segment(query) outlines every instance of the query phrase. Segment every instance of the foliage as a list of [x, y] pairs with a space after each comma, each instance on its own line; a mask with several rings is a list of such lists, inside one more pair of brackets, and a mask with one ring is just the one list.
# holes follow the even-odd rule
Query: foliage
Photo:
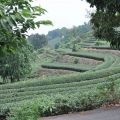
[[51, 22], [49, 21], [39, 21], [35, 22], [34, 19], [38, 16], [40, 16], [46, 12], [47, 11], [39, 6], [37, 6], [33, 7], [31, 4], [32, 0], [13, 0], [1, 0], [0, 3], [0, 53], [7, 52], [12, 52], [16, 50], [16, 49], [20, 47], [24, 44], [26, 43], [26, 34], [25, 34], [30, 28], [35, 29], [36, 27], [40, 27], [41, 24], [51, 24]]
[[120, 23], [120, 1], [118, 0], [104, 0], [100, 1], [96, 0], [86, 0], [90, 3], [91, 7], [94, 7], [95, 6], [97, 10], [96, 11], [96, 12], [91, 15], [92, 19], [91, 17], [91, 22], [93, 26], [94, 32], [96, 37], [104, 39], [110, 42], [112, 47], [117, 48], [119, 49], [120, 43], [120, 33], [118, 27], [119, 29]]
[[44, 53], [45, 49], [44, 51], [44, 48], [40, 48], [42, 49], [38, 49], [37, 52], [38, 55]]
[[[88, 58], [92, 58], [100, 60], [105, 60], [108, 62], [107, 69], [103, 65], [103, 69], [99, 70], [90, 71], [83, 73], [77, 73], [60, 76], [42, 77], [34, 79], [32, 79], [28, 81], [23, 81], [12, 84], [0, 85], [0, 107], [1, 113], [5, 114], [4, 110], [10, 110], [11, 115], [10, 113], [11, 120], [20, 119], [24, 120], [31, 119], [35, 120], [37, 115], [44, 116], [60, 114], [77, 111], [86, 110], [95, 108], [99, 106], [107, 101], [112, 101], [111, 96], [109, 97], [111, 91], [112, 93], [112, 91], [116, 92], [117, 96], [120, 97], [120, 88], [114, 91], [112, 86], [116, 89], [116, 85], [120, 86], [120, 70], [119, 66], [120, 62], [119, 57], [116, 56], [111, 54], [97, 53], [84, 51], [80, 51], [80, 52], [75, 53], [77, 52], [69, 53], [74, 56], [79, 56], [81, 55]], [[109, 95], [101, 94], [101, 91], [97, 89], [102, 86], [103, 88], [108, 85], [110, 85], [110, 87], [106, 87], [108, 91], [109, 89]], [[114, 80], [114, 86], [112, 82], [111, 81]], [[110, 55], [111, 55], [112, 60], [110, 60]], [[46, 51], [50, 53], [50, 50]], [[22, 110], [25, 109], [25, 111]], [[108, 57], [107, 59], [105, 58]]]
[[74, 64], [78, 64], [79, 60], [80, 59], [76, 58], [74, 60]]
[[79, 57], [88, 58], [98, 60], [104, 61], [104, 59], [105, 55], [100, 53], [92, 52], [85, 51], [75, 52], [65, 52], [64, 50], [64, 54], [67, 55]]
[[[103, 69], [111, 67], [118, 66], [119, 62], [119, 59], [113, 55], [99, 54], [98, 53], [96, 54], [94, 53], [93, 55], [93, 52], [82, 52], [84, 53], [80, 52], [82, 53], [66, 53], [69, 55], [81, 57], [91, 58], [92, 59], [106, 61], [104, 62], [103, 63], [99, 65], [95, 68], [92, 67], [94, 72], [95, 71], [96, 71], [100, 69]], [[82, 65], [78, 66], [77, 64], [77, 68], [75, 65], [63, 64], [58, 64], [52, 63], [54, 64], [50, 64], [49, 67], [53, 68], [54, 67], [61, 68], [61, 66], [63, 70], [64, 68], [69, 69], [74, 69], [72, 68], [76, 69], [80, 69], [79, 70], [84, 68], [85, 70], [85, 65], [83, 66], [84, 65], [80, 66]], [[50, 50], [49, 49], [49, 53], [48, 54], [45, 53], [45, 54], [44, 56], [40, 56], [40, 58], [38, 58], [38, 61], [41, 61], [46, 58], [45, 63], [52, 62], [51, 60], [47, 60], [48, 58], [50, 55]], [[40, 65], [36, 64], [37, 65], [33, 64], [33, 66], [35, 66], [39, 67], [41, 64]], [[51, 56], [56, 56], [56, 54], [55, 54]], [[62, 77], [59, 79], [63, 79]], [[44, 63], [45, 62], [41, 63], [44, 64]], [[48, 66], [48, 65], [49, 64], [45, 65]], [[98, 75], [96, 72], [95, 75], [97, 74]], [[107, 76], [109, 74], [108, 72]], [[91, 76], [90, 74], [89, 78]], [[70, 75], [71, 79], [72, 79], [72, 78]], [[80, 79], [79, 76], [78, 79]], [[86, 75], [85, 78], [87, 77]], [[68, 79], [70, 79], [69, 77]], [[2, 89], [4, 89], [3, 87]], [[48, 55], [49, 54], [49, 55], [48, 57]]]
[[30, 76], [29, 74], [29, 78], [39, 77], [40, 76], [39, 71], [41, 68], [41, 64], [47, 63], [55, 61], [57, 56], [58, 56], [58, 52], [57, 54], [54, 50], [50, 49], [47, 45], [47, 47], [44, 47], [33, 52], [32, 55], [33, 60], [31, 62], [32, 70]]
[[[6, 105], [6, 108], [10, 108], [15, 106], [17, 105], [13, 103], [21, 103], [23, 101], [27, 100], [31, 100], [35, 98], [42, 97], [43, 95], [44, 94], [52, 96], [59, 93], [63, 94], [63, 95], [67, 93], [69, 94], [78, 92], [82, 92], [84, 93], [86, 91], [94, 91], [96, 87], [97, 88], [102, 85], [104, 86], [104, 84], [109, 83], [109, 81], [108, 77], [103, 77], [105, 78], [98, 79], [87, 81], [75, 82], [59, 84], [49, 85], [47, 87], [45, 86], [26, 87], [28, 86], [24, 87], [26, 88], [19, 89], [21, 88], [17, 89], [10, 89], [9, 91], [9, 88], [6, 92], [2, 92], [4, 93], [4, 96], [1, 92], [0, 104], [1, 108], [5, 107]], [[116, 76], [114, 75], [110, 76], [112, 77], [114, 81], [115, 79], [115, 84], [120, 84], [120, 79], [118, 79], [120, 76], [120, 75]], [[17, 96], [13, 98], [13, 95]], [[17, 95], [16, 93], [17, 91]], [[119, 80], [116, 80], [117, 79]]]
[[1, 84], [0, 89], [2, 93], [4, 91], [5, 93], [5, 89], [7, 92], [7, 89], [18, 89], [26, 87], [27, 89], [27, 87], [42, 86], [49, 85], [65, 83], [71, 83], [76, 82], [87, 81], [95, 79], [96, 80], [100, 78], [103, 78], [108, 76], [115, 75], [115, 78], [115, 79], [119, 79], [117, 78], [116, 77], [119, 77], [118, 73], [120, 72], [119, 67], [116, 68], [113, 68], [96, 71], [91, 72], [91, 71], [85, 73], [79, 74], [66, 75], [57, 77], [51, 77], [43, 79], [44, 78], [40, 79], [42, 78], [35, 80], [35, 78], [33, 82], [33, 80], [31, 81], [26, 81], [13, 84], [10, 84], [2, 85]]
[[74, 71], [81, 72], [85, 72], [89, 70], [94, 69], [94, 67], [89, 65], [79, 64], [75, 65], [77, 64], [72, 64], [58, 63], [48, 63], [40, 65], [44, 68], [55, 69], [60, 69]]
[[38, 107], [36, 102], [34, 102], [34, 104], [33, 102], [31, 106], [29, 102], [29, 104], [27, 103], [23, 105], [22, 106], [15, 109], [11, 112], [11, 114], [10, 118], [7, 119], [10, 120], [37, 120], [38, 116], [39, 116]]
[[33, 46], [35, 50], [38, 49], [39, 49], [47, 45], [48, 41], [45, 35], [33, 34], [35, 35], [30, 35], [28, 38], [28, 40]]
[[1, 58], [0, 59], [0, 74], [4, 80], [5, 83], [5, 79], [11, 79], [11, 82], [14, 82], [15, 80], [19, 81], [19, 79], [23, 77], [30, 72], [31, 68], [30, 67], [29, 53], [30, 54], [27, 44], [27, 40], [26, 39], [27, 35], [26, 34], [29, 29], [35, 29], [36, 27], [40, 27], [41, 24], [47, 25], [52, 23], [49, 21], [35, 21], [35, 17], [36, 19], [39, 15], [40, 16], [46, 12], [47, 11], [39, 6], [32, 6], [31, 4], [32, 0], [1, 0], [0, 3], [0, 54], [2, 54]]
[[29, 45], [27, 46], [25, 46], [20, 49], [18, 49], [20, 50], [16, 52], [11, 54], [7, 54], [0, 58], [0, 74], [4, 81], [2, 82], [6, 83], [4, 82], [8, 82], [6, 81], [10, 79], [12, 81], [10, 82], [15, 82], [15, 80], [19, 81], [20, 79], [21, 78], [26, 76], [26, 74], [29, 74], [31, 70], [30, 59], [31, 49], [30, 51], [31, 47]]
[[99, 92], [98, 90], [94, 91], [89, 90], [89, 91], [84, 92], [84, 94], [81, 92], [77, 92], [73, 94], [63, 94], [65, 95], [59, 94], [51, 96], [47, 96], [45, 95], [41, 98], [39, 98], [35, 100], [32, 102], [29, 101], [24, 103], [24, 104], [17, 108], [18, 107], [13, 108], [12, 112], [11, 113], [12, 119], [10, 117], [9, 120], [29, 120], [27, 119], [29, 118], [31, 120], [37, 120], [38, 115], [43, 116], [58, 115], [60, 114], [78, 111], [89, 110], [93, 109], [99, 106], [106, 101], [109, 101], [109, 99], [108, 97], [104, 97], [100, 96]]
[[73, 44], [72, 52], [76, 52], [76, 44]]
[[58, 49], [60, 45], [58, 42], [56, 45], [55, 43], [55, 49]]
[[[115, 81], [112, 77], [107, 78], [109, 79], [109, 82], [103, 85], [98, 87], [99, 92], [100, 90], [100, 95], [106, 97], [110, 98], [110, 100], [116, 101], [120, 101], [119, 100], [117, 92], [117, 89]], [[107, 102], [108, 102], [108, 101], [107, 100]]]
[[52, 31], [50, 31], [48, 32], [48, 36], [47, 34], [49, 40], [55, 39], [57, 37], [61, 37], [62, 36], [61, 29], [56, 29]]

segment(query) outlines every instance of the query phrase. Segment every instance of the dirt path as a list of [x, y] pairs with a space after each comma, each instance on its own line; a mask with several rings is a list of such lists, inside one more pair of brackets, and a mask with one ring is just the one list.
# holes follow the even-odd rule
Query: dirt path
[[64, 56], [60, 56], [62, 57], [56, 61], [62, 63], [70, 63], [74, 64], [75, 59], [79, 60], [78, 61], [78, 64], [82, 64], [93, 65], [98, 65], [102, 63], [102, 61], [95, 60], [87, 58], [79, 57], [72, 56], [68, 55], [62, 55]]
[[36, 73], [40, 76], [45, 76], [43, 75], [48, 76], [52, 76], [57, 75], [58, 76], [62, 75], [76, 73], [74, 71], [64, 70], [52, 69], [42, 68]]
[[38, 120], [120, 120], [120, 106], [119, 108], [117, 107], [118, 108], [106, 109], [99, 109], [91, 111], [77, 113], [65, 115], [61, 115], [52, 117], [48, 117], [40, 119]]
[[104, 53], [111, 53], [115, 55], [120, 56], [120, 50], [113, 50], [101, 49], [86, 49], [89, 51], [99, 52]]

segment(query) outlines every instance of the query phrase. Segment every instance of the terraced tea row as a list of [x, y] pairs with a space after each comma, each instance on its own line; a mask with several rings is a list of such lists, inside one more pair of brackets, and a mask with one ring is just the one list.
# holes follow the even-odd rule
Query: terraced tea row
[[41, 67], [46, 68], [50, 69], [48, 68], [53, 69], [59, 69], [68, 70], [80, 72], [84, 72], [92, 69], [96, 66], [85, 65], [83, 64], [70, 64], [56, 63], [48, 63], [46, 64], [41, 65], [43, 66]]
[[95, 66], [86, 65], [82, 64], [67, 64], [63, 63], [65, 64], [61, 63], [51, 63], [43, 64], [42, 67], [50, 69], [61, 69], [74, 71], [83, 72], [90, 70], [98, 70], [108, 68], [113, 66], [117, 66], [119, 63], [120, 58], [117, 56], [110, 54], [106, 54], [91, 52], [87, 52], [87, 51], [85, 52], [81, 51], [83, 52], [78, 53], [80, 52], [68, 52], [63, 54], [77, 57], [82, 57], [92, 59], [103, 61], [104, 61], [102, 64]]
[[[0, 100], [0, 104], [1, 108], [4, 108], [4, 106], [8, 105], [12, 107], [11, 105], [15, 103], [16, 105], [16, 101], [18, 103], [24, 100], [28, 100], [31, 99], [31, 100], [36, 98], [36, 99], [43, 95], [44, 94], [51, 96], [54, 94], [54, 95], [60, 93], [58, 94], [63, 94], [63, 95], [67, 93], [67, 94], [70, 93], [69, 94], [73, 93], [72, 94], [76, 92], [84, 92], [82, 93], [89, 91], [95, 91], [97, 87], [101, 86], [102, 85], [107, 84], [104, 82], [96, 84], [91, 84], [86, 86], [78, 87], [74, 87], [62, 88], [52, 89], [48, 90], [50, 89], [44, 91], [44, 92], [39, 91], [36, 93], [37, 92], [33, 92], [29, 95], [27, 95], [25, 94], [24, 96], [14, 97], [6, 99], [4, 99]], [[117, 85], [119, 83], [120, 85], [120, 79], [119, 79], [117, 80], [116, 81]], [[70, 92], [66, 92], [67, 91], [68, 91]]]
[[[74, 81], [72, 78], [71, 81], [63, 81], [63, 78], [59, 79], [59, 81], [56, 77], [57, 80], [53, 81], [52, 82], [53, 78], [50, 80], [49, 78], [49, 83], [50, 83], [49, 85], [47, 81], [47, 84], [43, 83], [42, 84], [38, 83], [42, 81], [39, 81], [36, 85], [36, 86], [32, 87], [28, 87], [27, 85], [22, 88], [24, 86], [20, 86], [19, 88], [14, 85], [12, 89], [9, 88], [11, 87], [6, 88], [5, 91], [1, 90], [0, 93], [2, 97], [0, 100], [0, 103], [3, 104], [10, 102], [14, 102], [23, 100], [24, 99], [27, 97], [29, 98], [33, 96], [33, 95], [48, 94], [53, 93], [57, 93], [65, 91], [72, 90], [76, 89], [78, 87], [79, 89], [84, 86], [86, 89], [88, 84], [89, 85], [93, 88], [94, 88], [95, 84], [98, 84], [103, 82], [103, 83], [107, 81], [108, 80], [110, 79], [107, 76], [107, 72], [109, 75], [113, 75], [110, 77], [115, 80], [119, 78], [120, 76], [119, 72], [120, 70], [119, 71], [116, 67], [116, 69], [113, 69], [113, 73], [111, 70], [106, 70], [107, 71], [106, 74], [102, 74], [101, 73], [105, 73], [105, 71], [101, 71], [101, 72], [99, 70], [99, 76], [96, 80], [94, 75], [98, 73], [96, 71], [91, 78], [92, 79], [87, 79], [86, 75], [88, 75], [88, 73], [87, 73], [82, 76], [82, 73], [77, 80], [74, 76]], [[4, 93], [6, 90], [6, 95], [4, 95]], [[48, 80], [44, 80], [45, 82]], [[38, 87], [38, 85], [39, 85], [41, 86]], [[117, 73], [119, 74], [114, 74]], [[101, 74], [101, 78], [100, 77]], [[68, 77], [67, 75], [66, 77]], [[110, 72], [111, 71], [111, 74]], [[92, 80], [93, 79], [95, 80]], [[84, 80], [86, 81], [83, 81]], [[23, 99], [22, 98], [23, 96]]]
[[[28, 87], [16, 89], [12, 89], [4, 90], [5, 91], [1, 90], [0, 92], [1, 96], [0, 95], [0, 100], [3, 99], [1, 100], [5, 99], [10, 98], [8, 99], [15, 97], [17, 97], [15, 98], [22, 96], [20, 97], [24, 96], [27, 96], [35, 94], [43, 94], [48, 93], [45, 91], [49, 91], [48, 94], [49, 92], [52, 93], [51, 91], [53, 91], [55, 89], [56, 92], [56, 89], [62, 89], [70, 87], [70, 88], [77, 87], [81, 88], [81, 87], [85, 86], [87, 87], [89, 85], [96, 84], [104, 82], [109, 82], [109, 78], [107, 77], [103, 77], [105, 78], [101, 78], [87, 81], [75, 82], [67, 83], [61, 84], [63, 83], [59, 84], [48, 85], [42, 86]], [[119, 73], [111, 76], [110, 77], [114, 80], [115, 80], [119, 78], [120, 78], [120, 74]]]
[[56, 77], [50, 77], [43, 79], [33, 80], [29, 81], [25, 81], [12, 84], [2, 85], [0, 85], [0, 90], [11, 89], [19, 88], [28, 87], [39, 85], [40, 86], [47, 85], [56, 84], [67, 83], [74, 82], [78, 82], [86, 80], [91, 80], [105, 77], [119, 73], [120, 73], [120, 69], [119, 67], [115, 67], [113, 68], [106, 69], [95, 71], [91, 71], [84, 73], [79, 73], [75, 74], [67, 75]]

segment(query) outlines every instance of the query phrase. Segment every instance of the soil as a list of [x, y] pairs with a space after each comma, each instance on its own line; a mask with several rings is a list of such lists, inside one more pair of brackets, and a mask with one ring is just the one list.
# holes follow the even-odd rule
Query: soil
[[118, 50], [113, 50], [101, 49], [87, 49], [88, 51], [92, 51], [104, 53], [111, 53], [115, 55], [120, 56], [120, 51]]
[[53, 69], [42, 68], [36, 73], [40, 76], [55, 76], [62, 75], [75, 73], [75, 72], [67, 70], [63, 70]]
[[81, 58], [83, 57], [79, 58], [81, 57], [77, 57], [66, 55], [62, 56], [61, 57], [61, 58], [57, 60], [57, 62], [64, 63], [70, 63], [74, 64], [75, 59], [78, 59], [78, 64], [83, 64], [92, 65], [96, 66], [94, 65], [98, 65], [102, 63], [102, 61], [95, 60], [87, 58]]
[[[93, 60], [94, 59], [76, 57], [68, 55], [59, 55], [58, 57], [57, 55], [55, 62], [64, 63], [69, 63], [74, 64], [76, 59], [78, 60], [78, 63], [76, 64], [84, 64], [96, 66], [103, 63], [101, 62], [103, 61]], [[67, 70], [63, 70], [53, 69], [40, 68], [40, 69], [37, 73], [38, 76], [48, 76], [59, 75], [70, 74], [75, 73], [75, 72]], [[94, 49], [90, 48], [92, 49], [86, 49], [89, 51], [99, 52], [102, 53], [100, 52], [105, 53], [110, 53], [115, 55], [120, 56], [120, 51], [118, 50], [114, 50], [100, 49]]]
[[[77, 57], [66, 55], [60, 55], [60, 56], [56, 58], [55, 62], [63, 63], [76, 64], [74, 62], [76, 58], [78, 61], [77, 65], [78, 64], [82, 64], [93, 65], [95, 66], [98, 65], [102, 63], [102, 61], [95, 60], [87, 58]], [[75, 73], [75, 72], [67, 70], [54, 69], [40, 68], [39, 71], [38, 71], [36, 76], [48, 76], [61, 75], [70, 74]]]

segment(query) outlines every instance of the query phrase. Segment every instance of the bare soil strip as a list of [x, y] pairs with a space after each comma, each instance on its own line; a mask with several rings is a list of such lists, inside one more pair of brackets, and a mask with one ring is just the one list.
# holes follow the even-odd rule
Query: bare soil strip
[[94, 65], [98, 65], [102, 63], [102, 61], [95, 60], [87, 58], [77, 57], [66, 55], [62, 56], [59, 60], [58, 58], [58, 62], [63, 63], [74, 63], [75, 59], [78, 59], [78, 64], [83, 64]]
[[75, 72], [67, 70], [63, 70], [53, 69], [42, 68], [36, 73], [40, 76], [48, 76], [61, 75], [70, 74], [75, 73]]
[[101, 49], [86, 49], [89, 51], [99, 52], [104, 53], [111, 53], [115, 55], [120, 56], [120, 51], [118, 50], [113, 50]]

